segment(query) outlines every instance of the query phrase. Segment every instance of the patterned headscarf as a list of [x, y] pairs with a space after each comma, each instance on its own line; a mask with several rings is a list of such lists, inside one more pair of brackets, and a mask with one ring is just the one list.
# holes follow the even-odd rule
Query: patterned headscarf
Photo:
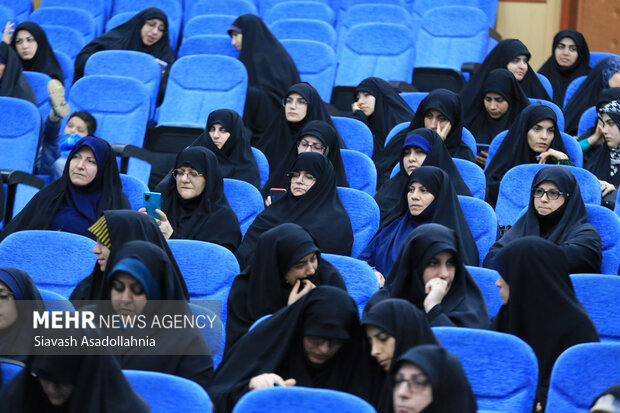
[[[616, 100], [609, 103], [600, 110], [600, 115], [605, 114], [609, 115], [611, 119], [615, 122], [616, 126], [620, 129], [620, 101]], [[614, 176], [618, 171], [619, 166], [620, 168], [620, 145], [613, 148], [609, 148], [610, 152], [610, 176]], [[620, 64], [620, 57], [617, 62]], [[617, 70], [620, 71], [620, 65]]]
[[602, 76], [603, 88], [605, 89], [609, 87], [608, 81], [614, 74], [620, 72], [620, 56], [613, 56], [608, 58], [607, 62], [602, 72]]

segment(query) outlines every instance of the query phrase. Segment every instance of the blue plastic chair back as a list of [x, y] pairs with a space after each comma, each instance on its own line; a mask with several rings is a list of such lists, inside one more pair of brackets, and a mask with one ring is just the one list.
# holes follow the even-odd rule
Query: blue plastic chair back
[[74, 63], [72, 59], [65, 53], [60, 51], [55, 51], [56, 57], [61, 67], [63, 73], [64, 79], [65, 95], [68, 96], [70, 92], [71, 87], [73, 83], [74, 71]]
[[348, 149], [356, 150], [372, 158], [373, 150], [374, 146], [372, 133], [366, 124], [356, 119], [344, 117], [331, 116], [334, 124], [340, 134]]
[[[529, 98], [530, 103], [533, 104], [545, 105], [553, 109], [554, 113], [556, 114], [558, 126], [562, 132], [565, 126], [565, 120], [564, 115], [560, 107], [553, 102], [542, 99], [534, 98]], [[538, 76], [543, 76], [542, 74]]]
[[325, 43], [312, 40], [286, 39], [288, 40], [281, 40], [281, 44], [284, 46], [296, 65], [302, 81], [308, 82], [314, 86], [323, 100], [329, 102], [334, 84], [334, 79], [337, 65], [336, 56], [332, 48]]
[[366, 23], [392, 23], [397, 22], [406, 26], [410, 29], [415, 39], [416, 31], [414, 31], [414, 26], [412, 17], [408, 10], [404, 7], [394, 4], [371, 3], [357, 4], [350, 6], [339, 20], [337, 26], [337, 30], [340, 37], [347, 31], [357, 24]]
[[0, 0], [0, 25], [5, 28], [6, 23], [9, 22], [14, 22], [15, 20], [15, 16], [12, 8], [2, 5]]
[[53, 291], [44, 289], [42, 288], [38, 288], [40, 294], [45, 303], [45, 306], [48, 311], [57, 311], [74, 312], [75, 310], [74, 306], [68, 299], [57, 293]]
[[91, 13], [85, 10], [71, 7], [42, 7], [32, 12], [29, 18], [29, 20], [39, 24], [65, 26], [77, 29], [84, 37], [85, 41], [89, 42], [95, 38], [97, 32], [95, 19]]
[[0, 164], [2, 169], [13, 170], [20, 170], [25, 172], [32, 173], [37, 152], [37, 148], [41, 123], [41, 115], [36, 106], [29, 102], [21, 99], [9, 97], [0, 97], [0, 112], [3, 120], [0, 125]]
[[146, 400], [150, 407], [151, 413], [168, 413], [172, 411], [181, 411], [189, 413], [208, 413], [212, 412], [212, 404], [208, 394], [201, 386], [190, 380], [169, 374], [151, 371], [129, 370], [123, 370], [123, 371], [132, 388], [141, 396]]
[[29, 185], [23, 184], [18, 184], [16, 189], [15, 198], [13, 205], [12, 218], [16, 216], [38, 192], [40, 190], [37, 188]]
[[249, 327], [248, 331], [250, 331], [252, 330], [263, 321], [271, 317], [273, 315], [271, 314], [266, 314], [258, 319]]
[[168, 20], [168, 29], [170, 42], [170, 46], [175, 50], [176, 50], [181, 29], [181, 24], [183, 12], [182, 4], [180, 0], [114, 0], [114, 9], [113, 14], [116, 14], [129, 12], [135, 14], [149, 7], [157, 7], [165, 13]]
[[486, 54], [488, 41], [488, 19], [485, 13], [478, 8], [455, 6], [450, 7], [439, 7], [428, 10], [422, 17], [422, 23], [417, 33], [415, 67], [446, 67], [460, 72], [462, 64], [468, 62], [482, 62]]
[[588, 212], [587, 222], [596, 227], [602, 239], [602, 254], [601, 273], [606, 274], [618, 274], [620, 262], [620, 218], [614, 212], [607, 208], [600, 206], [600, 202], [597, 204], [586, 204], [586, 208]]
[[260, 149], [253, 147], [251, 147], [254, 156], [259, 170], [260, 177], [261, 187], [263, 187], [267, 181], [269, 177], [269, 165], [268, 161], [266, 157]]
[[105, 27], [105, 31], [107, 32], [120, 25], [126, 22], [133, 17], [136, 13], [131, 11], [129, 12], [118, 13], [112, 16], [107, 22]]
[[549, 390], [545, 411], [550, 413], [557, 412], [587, 412], [594, 399], [605, 390], [613, 385], [620, 383], [620, 369], [613, 367], [617, 365], [620, 358], [620, 343], [583, 343], [571, 347], [563, 352], [556, 360], [551, 374]]
[[495, 28], [498, 6], [498, 0], [479, 0], [478, 5], [487, 15], [489, 23], [489, 27]]
[[593, 127], [598, 116], [597, 111], [595, 105], [585, 110], [580, 117], [577, 134], [580, 136], [588, 129], [591, 127]]
[[589, 65], [592, 69], [599, 62], [607, 57], [618, 56], [618, 55], [612, 53], [606, 52], [596, 52], [590, 51], [590, 56]]
[[231, 109], [242, 115], [245, 103], [248, 79], [247, 72], [244, 65], [238, 60], [228, 56], [204, 55], [194, 55], [180, 58], [172, 66], [168, 80], [166, 94], [160, 109], [158, 123], [162, 125], [182, 126], [204, 128], [205, 121], [210, 113], [216, 109], [225, 108]]
[[547, 78], [547, 77], [539, 73], [536, 73], [537, 76], [543, 87], [551, 99], [553, 99], [553, 88], [550, 82]]
[[[252, 3], [257, 6], [259, 12], [259, 16], [265, 17], [269, 13], [272, 8], [276, 7], [280, 3], [288, 2], [291, 0], [252, 0]], [[334, 2], [331, 0], [306, 0], [311, 1], [322, 3], [331, 6]]]
[[195, 16], [202, 15], [221, 14], [223, 10], [228, 14], [236, 16], [240, 16], [246, 14], [258, 14], [256, 7], [253, 2], [246, 0], [200, 0], [198, 1], [194, 1], [190, 8], [185, 8], [184, 23]]
[[335, 85], [356, 85], [366, 78], [374, 76], [390, 81], [395, 80], [410, 82], [412, 78], [413, 64], [415, 53], [415, 47], [411, 30], [404, 25], [388, 23], [363, 23], [354, 26], [344, 33], [339, 42], [343, 45], [338, 47], [338, 58], [339, 64], [336, 75]]
[[351, 188], [338, 187], [337, 190], [342, 203], [349, 216], [352, 226], [354, 239], [351, 256], [355, 258], [364, 250], [379, 228], [380, 212], [377, 204], [371, 196], [364, 192]]
[[403, 122], [394, 126], [390, 131], [386, 137], [385, 141], [384, 146], [388, 146], [387, 145], [392, 138], [397, 134], [408, 127], [410, 127], [409, 126], [411, 122]]
[[463, 142], [471, 149], [473, 154], [476, 155], [477, 153], [477, 143], [474, 136], [473, 135], [467, 128], [463, 127], [462, 132], [462, 142]]
[[331, 7], [324, 3], [316, 1], [286, 1], [275, 5], [265, 14], [263, 14], [265, 23], [270, 25], [279, 20], [294, 18], [302, 18], [322, 21], [332, 26], [333, 26], [335, 18], [335, 14]]
[[491, 206], [484, 201], [476, 198], [458, 195], [458, 199], [473, 237], [474, 237], [479, 254], [480, 264], [481, 265], [489, 250], [497, 238], [498, 228], [496, 215]]
[[486, 188], [486, 179], [483, 171], [478, 165], [470, 161], [458, 158], [452, 158], [453, 161], [463, 179], [471, 191], [474, 197], [484, 201]]
[[497, 314], [503, 303], [499, 293], [499, 289], [495, 284], [500, 274], [495, 270], [486, 268], [471, 266], [465, 266], [480, 289], [484, 297], [490, 319], [493, 319]]
[[618, 298], [620, 295], [620, 278], [616, 275], [594, 274], [572, 274], [570, 275], [575, 292], [579, 300], [587, 311], [595, 325], [600, 337], [601, 341], [615, 342], [620, 343], [620, 320], [617, 316], [618, 312]]
[[264, 209], [264, 202], [261, 193], [252, 185], [244, 181], [237, 180], [228, 178], [224, 178], [224, 192], [231, 207], [237, 216], [240, 226], [242, 235], [244, 235], [255, 219]]
[[1, 376], [0, 388], [6, 385], [18, 374], [23, 370], [24, 364], [15, 360], [10, 359], [6, 358], [0, 358], [0, 378]]
[[342, 19], [345, 13], [349, 8], [359, 4], [372, 4], [395, 5], [407, 8], [407, 3], [405, 2], [410, 0], [338, 0], [333, 0], [332, 3], [333, 7], [337, 10], [338, 20]]
[[204, 316], [209, 320], [213, 320], [212, 324], [200, 330], [211, 352], [215, 370], [221, 361], [222, 356], [225, 331], [222, 320], [213, 307], [213, 303], [209, 303], [208, 308], [192, 302], [188, 303], [194, 316]]
[[183, 39], [200, 35], [227, 35], [227, 31], [231, 24], [236, 20], [237, 16], [225, 14], [217, 14], [215, 15], [202, 15], [196, 16], [187, 21], [183, 29]]
[[[12, 19], [18, 24], [24, 21], [27, 21], [32, 9], [33, 4], [31, 0], [0, 0], [0, 5], [8, 8], [12, 10]], [[4, 24], [2, 27], [4, 28]]]
[[149, 191], [148, 186], [138, 178], [125, 174], [120, 174], [123, 193], [126, 195], [133, 210], [138, 210], [144, 206], [144, 193]]
[[375, 409], [368, 403], [362, 399], [351, 394], [333, 390], [295, 386], [278, 386], [251, 391], [245, 394], [233, 408], [233, 413], [268, 412], [309, 413], [323, 413], [327, 411], [336, 411], [340, 413], [376, 413]]
[[523, 209], [528, 207], [531, 192], [531, 188], [534, 177], [539, 170], [545, 167], [558, 167], [569, 168], [577, 180], [580, 188], [581, 195], [585, 203], [600, 205], [601, 201], [601, 196], [600, 185], [597, 178], [591, 173], [584, 169], [575, 167], [554, 165], [524, 164], [511, 168], [504, 176], [501, 182], [495, 211], [500, 226], [509, 225], [513, 225], [519, 217]]
[[349, 182], [349, 187], [363, 191], [373, 197], [376, 191], [377, 173], [375, 165], [369, 157], [361, 152], [349, 149], [341, 149], [341, 154], [348, 182]]
[[[6, 237], [0, 244], [0, 260], [3, 266], [19, 268], [27, 272], [38, 287], [50, 290], [68, 298], [76, 285], [91, 273], [96, 263], [96, 257], [92, 251], [96, 242], [86, 237], [71, 233], [56, 231], [28, 230], [13, 233]], [[25, 244], [29, 248], [24, 248]]]
[[63, 7], [79, 9], [83, 10], [91, 14], [94, 20], [95, 26], [95, 36], [100, 35], [103, 31], [104, 25], [106, 18], [106, 5], [104, 0], [94, 0], [86, 2], [82, 0], [42, 0], [40, 6], [41, 8], [50, 7]]
[[335, 50], [337, 37], [335, 29], [324, 21], [314, 20], [306, 18], [296, 18], [294, 19], [282, 19], [274, 22], [269, 27], [273, 35], [280, 41], [290, 39], [318, 41], [326, 44]]
[[344, 280], [349, 294], [356, 301], [360, 315], [361, 315], [364, 307], [371, 296], [379, 290], [379, 284], [373, 269], [364, 261], [349, 257], [332, 254], [322, 253], [322, 257], [336, 267]]
[[60, 52], [64, 53], [74, 61], [77, 55], [86, 44], [86, 41], [81, 33], [77, 30], [71, 27], [43, 24], [41, 26], [45, 32], [49, 42], [55, 53]]
[[587, 77], [588, 76], [584, 75], [576, 78], [569, 84], [565, 92], [565, 95], [563, 103], [563, 107], [565, 108], [568, 102], [581, 85]]
[[478, 408], [482, 410], [528, 413], [532, 411], [537, 384], [538, 368], [538, 362], [535, 354], [531, 347], [518, 337], [508, 334], [484, 330], [459, 327], [434, 327], [433, 331], [444, 347], [458, 358], [462, 364], [478, 403]]
[[430, 92], [401, 92], [400, 95], [410, 107], [414, 112], [417, 111], [418, 107], [421, 102]]
[[51, 77], [44, 73], [28, 71], [22, 71], [23, 74], [34, 91], [37, 102], [37, 106], [41, 115], [42, 119], [46, 118], [50, 112], [51, 107], [49, 101], [49, 95], [47, 87]]
[[186, 56], [206, 54], [207, 55], [221, 55], [236, 58], [240, 55], [237, 50], [231, 43], [231, 39], [228, 35], [222, 34], [212, 34], [210, 35], [201, 35], [184, 38], [178, 53], [179, 58]]
[[[94, 75], [81, 78], [73, 85], [69, 97], [69, 104], [72, 110], [84, 110], [90, 112], [97, 121], [97, 135], [112, 144], [130, 144], [142, 148], [149, 114], [152, 94], [143, 83], [135, 79], [122, 76]], [[97, 90], [97, 99], [93, 99], [93, 90]], [[64, 118], [62, 128], [68, 119]]]

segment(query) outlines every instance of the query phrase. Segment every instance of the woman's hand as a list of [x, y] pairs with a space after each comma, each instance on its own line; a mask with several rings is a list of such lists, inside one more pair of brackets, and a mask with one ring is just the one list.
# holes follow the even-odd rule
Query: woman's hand
[[357, 110], [361, 110], [358, 105], [357, 102], [358, 101], [356, 101], [352, 103], [352, 112], [355, 112]]
[[604, 141], [604, 137], [602, 129], [602, 124], [601, 122], [597, 120], [597, 124], [595, 130], [595, 132], [589, 137], [587, 139], [590, 146], [596, 146], [601, 145]]
[[15, 23], [7, 22], [5, 26], [4, 31], [2, 37], [2, 42], [7, 43], [5, 44], [10, 45], [14, 31]]
[[[159, 227], [165, 239], [169, 239], [174, 231], [169, 222], [165, 213], [159, 209], [155, 209], [156, 213], [160, 216], [160, 219], [155, 219], [155, 220]], [[137, 211], [143, 213], [147, 215], [146, 208], [141, 208]]]
[[476, 156], [476, 163], [484, 169], [487, 160], [488, 154], [488, 152], [486, 151], [481, 150]]
[[385, 277], [379, 271], [375, 270], [374, 271], [374, 272], [377, 278], [379, 285], [380, 288], [383, 288], [385, 281]]
[[567, 160], [569, 159], [567, 155], [557, 150], [551, 148], [546, 151], [541, 153], [536, 157], [539, 159], [538, 163], [540, 164], [544, 164], [546, 163], [548, 159], [556, 162], [562, 160]]
[[602, 180], [599, 180], [599, 181], [601, 188], [602, 197], [604, 197], [613, 191], [616, 190], [616, 187], [612, 184]]
[[[298, 279], [293, 286], [288, 298], [288, 305], [292, 304], [298, 300], [310, 291], [316, 287], [311, 281], [306, 279], [304, 280], [300, 280]], [[299, 290], [301, 285], [304, 285], [300, 292]]]
[[250, 380], [249, 385], [249, 389], [251, 390], [263, 388], [274, 387], [276, 384], [282, 386], [293, 386], [296, 384], [296, 380], [292, 378], [286, 380], [282, 379], [279, 375], [272, 373], [266, 373], [254, 377]]
[[433, 278], [426, 283], [425, 288], [425, 292], [427, 295], [424, 301], [424, 308], [427, 313], [434, 307], [438, 304], [440, 304], [447, 293], [448, 289], [448, 282], [440, 278]]
[[444, 143], [450, 131], [452, 126], [450, 122], [446, 122], [443, 128], [442, 128], [440, 123], [438, 121], [436, 131], [440, 136]]

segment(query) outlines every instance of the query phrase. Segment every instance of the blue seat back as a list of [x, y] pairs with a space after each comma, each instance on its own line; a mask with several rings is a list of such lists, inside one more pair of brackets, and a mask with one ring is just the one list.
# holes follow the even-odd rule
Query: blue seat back
[[620, 278], [616, 275], [594, 274], [572, 274], [570, 275], [575, 292], [579, 300], [587, 311], [595, 325], [600, 337], [602, 341], [620, 342], [620, 320], [617, 316], [618, 312], [618, 297], [620, 297]]
[[12, 14], [17, 24], [27, 20], [31, 12], [33, 4], [31, 0], [0, 0], [0, 5], [8, 8], [12, 10]]
[[538, 73], [536, 73], [537, 76], [540, 82], [547, 93], [549, 95], [550, 99], [553, 99], [553, 88], [548, 78], [542, 74]]
[[489, 23], [489, 27], [495, 28], [498, 6], [498, 0], [478, 0], [478, 7], [484, 11], [488, 18]]
[[592, 69], [599, 62], [604, 59], [610, 57], [615, 56], [619, 56], [617, 55], [612, 53], [606, 52], [598, 52], [590, 51], [590, 56], [589, 65]]
[[201, 386], [190, 380], [169, 374], [151, 371], [129, 370], [123, 370], [123, 371], [132, 388], [141, 396], [146, 400], [150, 407], [151, 413], [168, 413], [171, 411], [181, 411], [189, 413], [208, 413], [212, 412], [212, 404], [208, 394]]
[[332, 3], [335, 10], [337, 7], [337, 14], [338, 20], [342, 20], [345, 13], [349, 8], [359, 4], [372, 4], [395, 5], [400, 6], [406, 8], [407, 4], [406, 1], [409, 2], [409, 0], [344, 0], [336, 1], [334, 0]]
[[453, 161], [463, 179], [471, 191], [474, 197], [484, 201], [486, 188], [486, 179], [483, 171], [477, 164], [460, 158], [452, 158]]
[[267, 314], [262, 316], [253, 323], [252, 324], [249, 328], [248, 331], [250, 331], [263, 321], [264, 321], [272, 316], [272, 314]]
[[449, 7], [439, 7], [428, 10], [422, 17], [422, 23], [417, 33], [415, 67], [439, 67], [450, 68], [460, 72], [462, 64], [468, 62], [482, 62], [486, 54], [488, 39], [488, 19], [485, 13], [478, 8], [455, 6]]
[[469, 227], [475, 240], [479, 255], [481, 265], [489, 250], [497, 238], [498, 227], [495, 213], [489, 204], [482, 200], [476, 198], [458, 195], [458, 199]]
[[335, 18], [335, 13], [329, 5], [318, 1], [287, 1], [276, 4], [265, 14], [263, 14], [265, 23], [270, 25], [279, 20], [294, 18], [302, 18], [322, 21], [332, 26], [333, 26]]
[[233, 408], [233, 413], [267, 412], [312, 413], [322, 413], [328, 411], [337, 411], [341, 413], [376, 413], [375, 409], [368, 403], [362, 399], [351, 394], [333, 390], [295, 386], [279, 386], [260, 389], [246, 393]]
[[360, 315], [361, 315], [364, 307], [371, 296], [379, 290], [379, 284], [376, 276], [372, 268], [364, 261], [349, 257], [324, 253], [320, 255], [337, 268], [344, 280], [349, 294], [356, 301]]
[[229, 15], [240, 16], [246, 14], [258, 14], [256, 7], [252, 1], [246, 0], [199, 0], [191, 3], [190, 8], [185, 8], [184, 23], [196, 16], [201, 15], [220, 14], [224, 9]]
[[254, 147], [250, 147], [254, 156], [259, 170], [261, 187], [263, 187], [267, 181], [269, 177], [269, 165], [268, 161], [266, 157], [260, 149]]
[[13, 22], [15, 21], [15, 17], [13, 9], [8, 7], [4, 5], [3, 6], [1, 0], [0, 2], [0, 23], [1, 27], [5, 27], [6, 23], [9, 22]]
[[116, 14], [130, 12], [135, 14], [149, 7], [156, 7], [164, 12], [168, 20], [168, 32], [170, 41], [170, 45], [175, 51], [176, 49], [181, 29], [181, 25], [183, 10], [182, 5], [180, 0], [114, 0], [114, 7], [113, 14]]
[[48, 311], [57, 311], [74, 312], [75, 310], [73, 304], [68, 299], [57, 293], [53, 291], [42, 288], [38, 288], [41, 296], [45, 303], [45, 306]]
[[476, 155], [477, 153], [477, 143], [474, 136], [473, 135], [467, 128], [463, 127], [462, 132], [462, 142], [463, 142], [471, 149], [473, 154]]
[[349, 216], [352, 225], [354, 240], [351, 255], [353, 257], [358, 257], [376, 233], [379, 227], [380, 213], [378, 205], [372, 197], [366, 193], [352, 188], [348, 188], [338, 187], [337, 189], [341, 201]]
[[334, 79], [337, 65], [336, 56], [332, 48], [325, 43], [312, 40], [286, 39], [288, 40], [281, 40], [281, 44], [284, 46], [295, 63], [299, 72], [302, 81], [308, 82], [314, 86], [323, 100], [329, 102], [334, 84]]
[[404, 25], [410, 29], [415, 39], [416, 30], [414, 31], [413, 20], [408, 10], [402, 6], [394, 4], [372, 3], [365, 3], [363, 4], [356, 4], [349, 7], [339, 20], [337, 26], [337, 30], [340, 37], [341, 35], [357, 24], [366, 23], [392, 23], [397, 22]]
[[15, 217], [27, 204], [36, 194], [40, 190], [37, 188], [29, 185], [23, 184], [18, 184], [16, 190], [15, 195], [15, 199], [13, 205], [13, 213], [11, 218]]
[[580, 188], [581, 195], [585, 203], [601, 205], [601, 196], [600, 185], [597, 178], [591, 173], [584, 169], [575, 167], [554, 165], [524, 164], [511, 168], [504, 176], [501, 182], [495, 211], [500, 226], [509, 225], [513, 225], [519, 217], [522, 210], [528, 206], [530, 197], [532, 184], [534, 177], [539, 170], [545, 167], [558, 167], [569, 168], [576, 178]]
[[183, 29], [183, 39], [200, 35], [208, 35], [212, 34], [217, 35], [227, 35], [227, 31], [231, 24], [236, 20], [237, 16], [225, 14], [218, 14], [214, 15], [202, 15], [196, 16], [187, 21]]
[[356, 150], [372, 158], [374, 145], [372, 133], [366, 124], [356, 119], [344, 117], [333, 116], [332, 119], [336, 128], [340, 134], [348, 149]]
[[484, 330], [459, 327], [434, 327], [433, 331], [443, 346], [460, 360], [474, 392], [480, 410], [528, 413], [532, 411], [537, 384], [538, 368], [538, 362], [535, 354], [531, 347], [518, 337], [508, 334]]
[[8, 97], [0, 97], [0, 112], [3, 120], [0, 124], [0, 163], [2, 169], [19, 170], [30, 173], [33, 172], [41, 124], [41, 114], [32, 103], [21, 99]]
[[602, 254], [601, 273], [606, 274], [618, 274], [620, 262], [620, 218], [614, 212], [607, 208], [603, 207], [599, 204], [586, 204], [586, 208], [588, 212], [587, 221], [597, 228], [602, 240]]
[[376, 167], [370, 158], [361, 152], [349, 149], [341, 149], [341, 154], [348, 182], [349, 182], [349, 187], [363, 191], [373, 197], [376, 191], [377, 175]]
[[[130, 144], [135, 146], [142, 147], [150, 111], [151, 93], [144, 84], [135, 79], [122, 76], [94, 75], [81, 78], [73, 85], [69, 97], [69, 104], [72, 110], [84, 110], [90, 112], [97, 121], [97, 135], [112, 144]], [[93, 98], [93, 90], [97, 90], [97, 99]], [[69, 120], [65, 118], [61, 127]]]
[[32, 87], [37, 101], [37, 106], [41, 115], [42, 119], [46, 118], [50, 112], [51, 107], [49, 101], [49, 95], [47, 85], [52, 78], [45, 73], [28, 71], [23, 71], [22, 73]]
[[208, 306], [202, 306], [190, 301], [189, 306], [192, 311], [193, 315], [197, 317], [202, 315], [209, 320], [213, 320], [212, 324], [200, 330], [211, 352], [215, 370], [221, 361], [223, 349], [225, 331], [223, 322], [212, 303], [208, 303]]
[[126, 22], [133, 17], [137, 13], [130, 11], [129, 12], [117, 13], [112, 16], [106, 23], [105, 30], [107, 32], [120, 25]]
[[584, 75], [576, 78], [572, 81], [571, 82], [566, 89], [563, 103], [563, 107], [565, 108], [568, 102], [572, 97], [576, 91], [587, 77], [588, 76]]
[[598, 115], [595, 105], [585, 110], [581, 115], [579, 121], [577, 134], [579, 136], [585, 132], [589, 128], [594, 126]]
[[209, 35], [200, 35], [184, 38], [178, 53], [179, 58], [186, 56], [205, 54], [208, 55], [221, 55], [236, 58], [240, 55], [237, 50], [231, 43], [231, 39], [228, 35], [222, 34], [211, 34]]
[[363, 23], [354, 26], [344, 33], [339, 42], [343, 45], [338, 47], [338, 58], [339, 64], [336, 75], [336, 85], [356, 85], [366, 78], [374, 76], [379, 77], [388, 81], [397, 80], [408, 82], [412, 80], [413, 64], [415, 49], [412, 32], [405, 25], [389, 23]]
[[417, 111], [418, 107], [421, 102], [430, 92], [401, 92], [400, 95], [411, 108], [414, 112]]
[[97, 32], [95, 20], [91, 13], [82, 9], [78, 9], [71, 7], [42, 7], [32, 12], [28, 19], [40, 25], [44, 24], [49, 25], [67, 26], [78, 30], [83, 36], [86, 42], [89, 42], [95, 38]]
[[50, 44], [55, 52], [63, 52], [73, 60], [74, 60], [82, 48], [86, 45], [86, 41], [81, 33], [77, 30], [71, 27], [43, 24], [41, 26], [44, 30]]
[[556, 360], [551, 374], [549, 390], [545, 412], [586, 412], [595, 398], [605, 390], [613, 385], [620, 383], [620, 369], [615, 368], [620, 360], [620, 343], [583, 343], [571, 347], [563, 352]]
[[248, 79], [247, 72], [244, 65], [238, 60], [228, 56], [204, 55], [193, 55], [180, 58], [172, 66], [168, 80], [166, 94], [160, 109], [159, 124], [164, 125], [185, 126], [203, 128], [209, 114], [216, 109], [225, 108], [231, 109], [242, 115], [245, 103]]
[[56, 57], [61, 67], [63, 73], [64, 79], [65, 95], [68, 96], [70, 92], [71, 87], [73, 83], [74, 71], [74, 63], [72, 59], [65, 53], [60, 51], [55, 51]]
[[273, 23], [269, 26], [271, 31], [276, 38], [281, 41], [290, 39], [307, 40], [311, 40], [325, 43], [333, 49], [335, 49], [337, 36], [334, 28], [324, 21], [314, 20], [306, 18], [291, 18], [278, 20]]
[[30, 230], [16, 232], [6, 237], [0, 244], [0, 261], [3, 266], [19, 268], [27, 272], [31, 277], [37, 286], [57, 293], [67, 298], [80, 281], [90, 275], [96, 263], [96, 257], [93, 253], [94, 241], [86, 237], [66, 232], [37, 230]]
[[231, 207], [237, 216], [240, 226], [242, 235], [244, 235], [254, 220], [264, 209], [264, 202], [261, 193], [252, 185], [246, 182], [228, 178], [224, 178], [224, 192]]
[[[536, 105], [536, 104], [543, 105], [550, 107], [554, 112], [557, 118], [557, 123], [560, 131], [564, 131], [565, 124], [565, 120], [564, 115], [560, 107], [553, 102], [547, 100], [535, 98], [529, 98], [530, 103]], [[542, 74], [538, 76], [543, 76]]]
[[[278, 4], [290, 1], [291, 0], [252, 0], [253, 4], [257, 6], [259, 12], [259, 16], [263, 17], [267, 16], [271, 9], [277, 6]], [[327, 5], [331, 5], [333, 3], [332, 0], [307, 0], [322, 3]]]
[[502, 305], [502, 300], [499, 294], [499, 289], [495, 284], [500, 274], [495, 270], [486, 268], [471, 266], [466, 266], [467, 269], [480, 289], [484, 297], [490, 319], [493, 319], [497, 314]]
[[392, 138], [397, 134], [408, 127], [410, 127], [409, 126], [411, 122], [403, 122], [394, 126], [390, 131], [386, 137], [385, 141], [384, 146], [388, 146], [387, 145]]
[[144, 206], [144, 193], [149, 191], [148, 186], [142, 181], [136, 177], [125, 174], [120, 174], [123, 193], [126, 195], [133, 210], [138, 210]]
[[15, 376], [21, 372], [24, 366], [23, 363], [19, 362], [15, 360], [4, 358], [0, 358], [0, 378], [1, 376], [0, 388], [4, 386], [10, 382]]
[[41, 8], [50, 7], [66, 7], [84, 10], [92, 15], [95, 25], [95, 37], [100, 35], [103, 31], [106, 18], [106, 5], [104, 0], [89, 0], [87, 3], [82, 0], [42, 0], [40, 6]]

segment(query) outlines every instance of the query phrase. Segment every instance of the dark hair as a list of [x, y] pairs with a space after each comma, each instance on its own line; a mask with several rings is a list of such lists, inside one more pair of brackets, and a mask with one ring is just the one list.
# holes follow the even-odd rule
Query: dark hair
[[78, 117], [86, 123], [87, 127], [87, 132], [89, 136], [94, 136], [97, 126], [97, 121], [89, 112], [85, 111], [76, 111], [69, 116], [69, 120], [74, 117]]

